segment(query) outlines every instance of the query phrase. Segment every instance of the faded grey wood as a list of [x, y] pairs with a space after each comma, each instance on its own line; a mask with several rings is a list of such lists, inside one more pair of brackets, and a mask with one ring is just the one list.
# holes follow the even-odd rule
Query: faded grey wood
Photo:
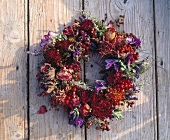
[[27, 31], [26, 27], [27, 19], [27, 11], [25, 10], [27, 5], [26, 1], [22, 0], [18, 1], [19, 0], [1, 0], [0, 3], [0, 61], [0, 140], [16, 140], [27, 139], [27, 131], [28, 133], [27, 126], [27, 76], [26, 78], [27, 70], [27, 56], [26, 52], [27, 46]]
[[[50, 103], [48, 98], [41, 98], [36, 95], [40, 92], [35, 76], [37, 73], [37, 63], [42, 61], [42, 56], [34, 57], [36, 56], [30, 56], [29, 65], [30, 63], [30, 74], [29, 72], [30, 79], [29, 83], [31, 84], [29, 88], [30, 92], [30, 128], [30, 139], [33, 140], [81, 140], [85, 139], [84, 129], [76, 128], [73, 126], [68, 124], [68, 114], [61, 108], [59, 112], [54, 109], [50, 109]], [[35, 49], [40, 49], [39, 44], [41, 38], [50, 31], [61, 32], [64, 28], [64, 22], [67, 26], [72, 23], [73, 23], [73, 19], [79, 15], [79, 12], [76, 10], [81, 10], [81, 6], [82, 4], [80, 0], [73, 0], [75, 1], [69, 0], [31, 0], [29, 5], [30, 19], [30, 25], [29, 23], [30, 31], [30, 36], [29, 34], [30, 42], [30, 50], [32, 51]], [[47, 109], [51, 110], [46, 113], [42, 115], [37, 114], [37, 112], [42, 105], [46, 105]]]
[[[139, 98], [136, 105], [133, 109], [134, 113], [128, 111], [124, 112], [125, 119], [120, 121], [114, 120], [111, 123], [111, 129], [109, 132], [105, 132], [97, 131], [93, 128], [87, 131], [87, 140], [96, 140], [98, 139], [103, 140], [107, 139], [108, 140], [127, 140], [131, 139], [138, 140], [143, 140], [147, 139], [152, 140], [157, 139], [157, 131], [156, 129], [157, 125], [156, 120], [157, 116], [156, 116], [155, 79], [155, 75], [154, 62], [153, 67], [143, 76], [147, 77], [145, 87], [144, 85], [143, 92], [138, 94]], [[110, 1], [104, 0], [100, 1], [100, 0], [95, 1], [85, 0], [85, 10], [91, 12], [93, 16], [94, 16], [100, 19], [104, 19], [104, 15], [106, 12], [108, 16], [108, 20], [115, 19], [121, 14], [125, 15], [125, 25], [119, 29], [130, 33], [131, 32], [137, 35], [142, 41], [142, 45], [143, 49], [147, 51], [150, 55], [150, 59], [154, 58], [154, 37], [153, 14], [153, 5], [152, 0], [147, 0], [139, 1], [137, 0], [133, 1], [127, 0], [125, 4], [122, 0], [108, 0]], [[102, 76], [98, 74], [100, 67], [95, 63], [102, 61], [95, 55], [91, 57], [91, 61], [86, 64], [85, 70], [87, 82], [94, 85], [94, 79], [98, 79]], [[90, 66], [93, 65], [93, 67]]]
[[169, 108], [170, 104], [170, 44], [169, 40], [170, 32], [170, 1], [168, 0], [155, 0], [155, 20], [156, 28], [155, 32], [156, 38], [156, 42], [157, 58], [156, 56], [157, 63], [156, 61], [157, 67], [157, 72], [158, 70], [157, 77], [157, 82], [158, 82], [157, 86], [158, 90], [157, 89], [158, 99], [158, 103], [157, 101], [158, 108], [158, 112], [160, 116], [158, 121], [159, 135], [159, 139], [162, 140], [169, 140], [170, 138], [170, 112]]
[[[58, 112], [52, 109], [43, 115], [36, 114], [41, 105], [46, 105], [50, 110], [50, 104], [47, 98], [40, 98], [36, 95], [39, 91], [38, 84], [35, 77], [37, 73], [37, 63], [42, 61], [42, 56], [35, 57], [30, 55], [29, 64], [30, 70], [29, 77], [30, 81], [27, 81], [27, 56], [26, 51], [28, 38], [30, 41], [30, 50], [39, 49], [39, 44], [40, 40], [49, 30], [56, 31], [62, 31], [63, 27], [63, 23], [71, 24], [72, 20], [79, 15], [76, 10], [82, 9], [82, 0], [30, 0], [28, 5], [27, 0], [1, 0], [0, 3], [0, 53], [0, 108], [0, 140], [11, 140], [28, 139], [27, 116], [27, 82], [29, 82], [30, 88], [29, 98], [30, 110], [30, 139], [41, 140], [72, 140], [80, 140], [85, 139], [85, 134], [84, 129], [76, 128], [68, 124], [67, 115], [64, 111]], [[131, 139], [138, 140], [151, 140], [159, 138], [161, 140], [170, 140], [170, 112], [168, 107], [170, 106], [170, 72], [169, 61], [170, 57], [169, 42], [170, 22], [169, 18], [170, 12], [170, 0], [125, 0], [84, 0], [85, 10], [90, 12], [98, 18], [103, 19], [104, 13], [108, 13], [108, 19], [115, 19], [120, 14], [125, 14], [125, 25], [120, 29], [128, 32], [132, 32], [142, 39], [142, 46], [149, 54], [152, 61], [152, 68], [144, 75], [147, 77], [142, 93], [138, 94], [139, 98], [136, 107], [133, 108], [134, 113], [127, 111], [124, 112], [125, 119], [120, 121], [114, 120], [111, 124], [111, 132], [106, 132], [96, 131], [95, 128], [87, 130], [87, 140], [127, 140]], [[104, 63], [96, 54], [92, 54], [90, 62], [86, 63], [85, 73], [86, 80], [90, 85], [94, 85], [94, 79], [100, 79], [102, 75], [97, 74]], [[30, 31], [29, 38], [27, 28], [28, 24], [27, 19], [27, 10], [29, 10], [30, 20], [29, 25]], [[155, 80], [155, 67], [157, 71], [157, 86]], [[155, 48], [157, 56], [155, 61]], [[158, 101], [156, 103], [156, 92]], [[156, 28], [154, 29], [154, 19]], [[153, 36], [156, 35], [155, 41]]]

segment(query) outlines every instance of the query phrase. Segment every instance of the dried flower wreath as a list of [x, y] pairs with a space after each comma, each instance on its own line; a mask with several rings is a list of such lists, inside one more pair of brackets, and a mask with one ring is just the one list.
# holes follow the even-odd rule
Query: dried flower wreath
[[[69, 124], [82, 127], [84, 124], [89, 128], [94, 124], [97, 130], [100, 129], [109, 131], [109, 119], [115, 118], [118, 119], [122, 119], [120, 106], [124, 104], [128, 108], [133, 106], [135, 102], [138, 98], [135, 96], [138, 91], [136, 87], [136, 80], [146, 69], [146, 65], [145, 61], [139, 61], [139, 52], [141, 43], [140, 39], [131, 33], [119, 32], [116, 30], [116, 26], [120, 26], [123, 22], [124, 16], [120, 15], [119, 19], [108, 23], [104, 20], [98, 20], [89, 16], [82, 14], [78, 20], [75, 20], [73, 25], [64, 28], [63, 32], [59, 34], [49, 31], [47, 35], [44, 35], [44, 39], [42, 39], [40, 45], [43, 51], [44, 58], [44, 62], [36, 76], [43, 91], [39, 96], [49, 96], [50, 98], [52, 108], [57, 108], [59, 105], [64, 107], [68, 112]], [[104, 69], [104, 78], [100, 80], [96, 79], [96, 86], [93, 88], [89, 87], [86, 83], [82, 82], [80, 77], [81, 67], [80, 62], [83, 60], [88, 61], [90, 60], [89, 53], [97, 52], [100, 57], [104, 59], [106, 64]]]

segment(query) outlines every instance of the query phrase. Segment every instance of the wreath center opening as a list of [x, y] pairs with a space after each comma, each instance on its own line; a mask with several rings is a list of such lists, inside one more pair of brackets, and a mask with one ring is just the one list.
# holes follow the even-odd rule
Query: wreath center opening
[[102, 80], [104, 79], [105, 65], [104, 59], [100, 57], [98, 53], [96, 52], [92, 52], [90, 55], [90, 61], [86, 62], [85, 63], [85, 81], [87, 84], [88, 85], [92, 87], [94, 87], [96, 84], [96, 80]]

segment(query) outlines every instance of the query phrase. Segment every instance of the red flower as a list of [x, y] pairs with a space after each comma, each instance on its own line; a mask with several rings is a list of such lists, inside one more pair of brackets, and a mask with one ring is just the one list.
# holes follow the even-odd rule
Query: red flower
[[64, 40], [62, 41], [58, 41], [57, 44], [58, 47], [63, 47], [67, 48], [71, 45], [70, 44], [68, 40]]
[[90, 98], [89, 91], [82, 91], [81, 98], [81, 102], [85, 103], [85, 104], [89, 102], [90, 100]]
[[92, 93], [92, 101], [91, 105], [92, 109], [92, 114], [97, 117], [101, 119], [101, 120], [105, 120], [104, 119], [109, 117], [110, 119], [112, 116], [112, 106], [111, 104], [107, 99], [104, 94], [98, 94], [94, 93], [93, 95]]
[[56, 63], [61, 60], [61, 54], [54, 48], [52, 49], [51, 49], [47, 51], [46, 52], [44, 56], [47, 62], [52, 63]]
[[80, 29], [87, 31], [91, 31], [93, 27], [93, 22], [90, 20], [84, 20], [80, 25]]
[[85, 117], [90, 115], [90, 106], [88, 104], [84, 104], [84, 105], [80, 107], [80, 112], [82, 116], [86, 116]]
[[81, 70], [81, 65], [79, 63], [75, 62], [73, 63], [69, 66], [69, 68], [74, 70], [74, 72], [80, 72]]
[[64, 105], [65, 104], [66, 92], [63, 90], [57, 90], [55, 91], [56, 95], [57, 96], [52, 96], [51, 98], [51, 102], [53, 107], [57, 107], [60, 103], [60, 105]]
[[69, 36], [73, 35], [73, 30], [72, 26], [67, 26], [69, 27], [64, 28], [63, 32], [65, 36], [66, 35]]

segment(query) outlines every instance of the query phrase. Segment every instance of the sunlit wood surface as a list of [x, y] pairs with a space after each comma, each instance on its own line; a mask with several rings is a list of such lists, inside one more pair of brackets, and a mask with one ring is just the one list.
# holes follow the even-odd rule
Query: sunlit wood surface
[[[170, 55], [170, 0], [0, 0], [0, 140], [85, 140], [170, 140]], [[120, 121], [114, 120], [111, 124], [111, 130], [107, 132], [96, 131], [93, 127], [89, 130], [84, 128], [76, 128], [68, 124], [67, 113], [61, 110], [58, 112], [53, 109], [42, 115], [36, 114], [41, 105], [46, 105], [48, 110], [50, 109], [50, 104], [47, 98], [41, 98], [36, 95], [40, 92], [35, 76], [37, 73], [37, 63], [41, 62], [43, 56], [28, 56], [26, 52], [28, 50], [33, 51], [39, 48], [39, 44], [40, 40], [49, 30], [59, 32], [63, 30], [64, 24], [69, 25], [73, 23], [74, 18], [78, 18], [79, 14], [82, 9], [86, 10], [99, 19], [104, 19], [104, 14], [107, 13], [109, 19], [115, 19], [121, 14], [125, 15], [125, 24], [119, 29], [130, 33], [132, 32], [141, 38], [143, 50], [146, 52], [150, 59], [151, 67], [143, 76], [144, 86], [141, 93], [138, 94], [138, 98], [137, 105], [133, 108], [133, 112], [126, 111], [122, 113], [126, 118]], [[94, 85], [94, 79], [100, 79], [101, 75], [98, 73], [101, 67], [98, 64], [102, 65], [102, 61], [97, 54], [92, 54], [90, 62], [85, 63], [82, 74], [84, 77], [83, 79], [91, 85]]]

